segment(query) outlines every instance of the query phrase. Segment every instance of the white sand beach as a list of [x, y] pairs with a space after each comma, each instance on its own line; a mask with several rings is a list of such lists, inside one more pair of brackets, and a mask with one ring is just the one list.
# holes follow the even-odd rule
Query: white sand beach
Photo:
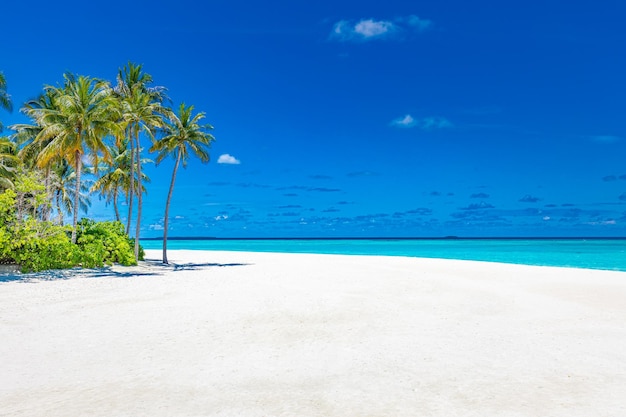
[[189, 251], [169, 251], [172, 266], [158, 265], [159, 251], [147, 251], [148, 261], [135, 268], [64, 273], [64, 279], [20, 280], [0, 283], [0, 416], [391, 416], [595, 416], [626, 416], [626, 273], [414, 258]]

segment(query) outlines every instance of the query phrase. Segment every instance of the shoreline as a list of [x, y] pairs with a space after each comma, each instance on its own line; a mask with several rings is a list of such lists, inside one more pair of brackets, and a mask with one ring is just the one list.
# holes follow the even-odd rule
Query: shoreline
[[[322, 239], [310, 240], [297, 239], [293, 240], [276, 239], [254, 240], [213, 240], [173, 241], [168, 244], [169, 250], [199, 250], [280, 253], [298, 253], [379, 256], [403, 256], [436, 259], [470, 260], [525, 265], [566, 267], [626, 272], [626, 250], [622, 240], [614, 239], [591, 240], [509, 239], [487, 240], [483, 239], [459, 240], [364, 240], [360, 239], [347, 241]], [[161, 249], [162, 243], [158, 241], [149, 241], [144, 244], [144, 248]]]
[[47, 415], [256, 416], [266, 415], [333, 416], [360, 415], [401, 416], [427, 415], [608, 416], [625, 414], [626, 402], [621, 396], [626, 385], [626, 304], [626, 276], [624, 272], [426, 258], [171, 250], [167, 253], [174, 266], [159, 265], [161, 250], [145, 250], [148, 261], [134, 268], [118, 268], [60, 279], [0, 282], [0, 403], [0, 415], [17, 416]]

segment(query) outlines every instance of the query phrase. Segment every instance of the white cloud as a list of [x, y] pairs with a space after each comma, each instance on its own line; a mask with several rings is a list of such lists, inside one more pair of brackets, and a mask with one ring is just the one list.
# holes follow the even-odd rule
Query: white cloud
[[376, 21], [372, 19], [362, 19], [356, 23], [344, 20], [339, 21], [334, 26], [330, 37], [343, 41], [354, 40], [352, 41], [367, 40], [384, 37], [394, 32], [397, 28], [391, 21]]
[[350, 30], [349, 26], [349, 22], [343, 20], [338, 22], [333, 26], [333, 30], [331, 36], [341, 37], [343, 35]]
[[219, 156], [217, 163], [220, 164], [224, 164], [239, 165], [241, 162], [233, 156], [229, 154], [223, 154]]
[[414, 32], [422, 32], [427, 30], [432, 26], [432, 22], [426, 19], [422, 19], [414, 15], [397, 19], [394, 21], [388, 20], [362, 19], [357, 22], [346, 20], [341, 20], [334, 24], [330, 38], [341, 41], [366, 41], [375, 39], [392, 38], [401, 39], [403, 34]]
[[372, 18], [367, 20], [362, 20], [354, 26], [354, 32], [359, 35], [365, 38], [379, 37], [385, 35], [386, 33], [394, 31], [395, 25], [388, 21], [374, 21]]
[[391, 126], [403, 128], [408, 128], [417, 127], [424, 130], [429, 130], [451, 128], [454, 126], [448, 119], [442, 117], [438, 117], [434, 116], [417, 119], [413, 118], [409, 113], [403, 117], [396, 119], [391, 122]]
[[416, 122], [414, 118], [409, 114], [408, 114], [404, 116], [404, 117], [393, 120], [391, 123], [392, 126], [407, 128], [412, 127], [414, 126]]

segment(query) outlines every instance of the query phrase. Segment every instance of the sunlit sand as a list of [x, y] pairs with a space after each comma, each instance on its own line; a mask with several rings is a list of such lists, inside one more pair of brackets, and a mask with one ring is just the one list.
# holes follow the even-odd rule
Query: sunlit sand
[[0, 416], [517, 416], [626, 416], [626, 273], [414, 258], [186, 251], [169, 251], [169, 258], [175, 265], [163, 266], [156, 262], [160, 251], [147, 251], [148, 261], [138, 267], [38, 275], [34, 278], [0, 283]]

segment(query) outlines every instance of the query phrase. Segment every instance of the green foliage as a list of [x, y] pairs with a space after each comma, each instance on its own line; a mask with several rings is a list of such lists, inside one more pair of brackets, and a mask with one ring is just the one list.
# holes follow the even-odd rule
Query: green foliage
[[14, 238], [12, 257], [15, 263], [19, 264], [24, 272], [31, 271], [39, 271], [53, 269], [66, 269], [76, 266], [80, 261], [82, 255], [79, 248], [71, 243], [68, 234], [70, 228], [53, 225], [48, 222], [39, 222], [35, 220], [29, 220], [16, 230], [17, 234]]
[[16, 194], [13, 190], [9, 189], [3, 192], [0, 196], [0, 263], [8, 263], [12, 261], [12, 246], [13, 244], [11, 231], [9, 230], [9, 226], [15, 222], [15, 202]]
[[[59, 226], [46, 221], [42, 221], [31, 215], [18, 215], [20, 195], [13, 190], [7, 190], [0, 195], [0, 263], [15, 263], [21, 266], [23, 272], [71, 268], [77, 266], [92, 268], [116, 263], [124, 265], [135, 265], [134, 250], [134, 241], [125, 234], [123, 225], [119, 222], [102, 222], [98, 223], [84, 218], [79, 224], [77, 244], [71, 244], [70, 236], [72, 228], [68, 226]], [[35, 198], [37, 193], [34, 189], [26, 186], [19, 192]], [[143, 259], [143, 249], [141, 249], [141, 259]]]
[[117, 221], [99, 222], [84, 218], [78, 223], [77, 238], [77, 244], [83, 253], [82, 266], [87, 267], [100, 267], [105, 264], [109, 265], [116, 263], [123, 265], [135, 265], [134, 250], [134, 240], [130, 239], [125, 233], [123, 224]]
[[16, 194], [13, 190], [9, 189], [3, 192], [0, 196], [0, 228], [15, 221], [15, 202]]
[[[23, 271], [37, 271], [51, 269], [69, 268], [76, 265], [80, 257], [80, 252], [78, 248], [70, 243], [68, 236], [69, 228], [53, 225], [49, 222], [39, 221], [32, 217], [21, 219], [17, 214], [17, 209], [19, 194], [12, 190], [7, 190], [0, 195], [0, 263], [15, 263], [20, 265]], [[20, 191], [29, 193], [33, 190], [25, 189]]]
[[15, 200], [17, 215], [19, 220], [25, 220], [29, 218], [35, 218], [41, 211], [50, 206], [49, 200], [39, 172], [28, 172], [23, 170], [16, 177], [14, 189], [16, 193], [16, 200]]

